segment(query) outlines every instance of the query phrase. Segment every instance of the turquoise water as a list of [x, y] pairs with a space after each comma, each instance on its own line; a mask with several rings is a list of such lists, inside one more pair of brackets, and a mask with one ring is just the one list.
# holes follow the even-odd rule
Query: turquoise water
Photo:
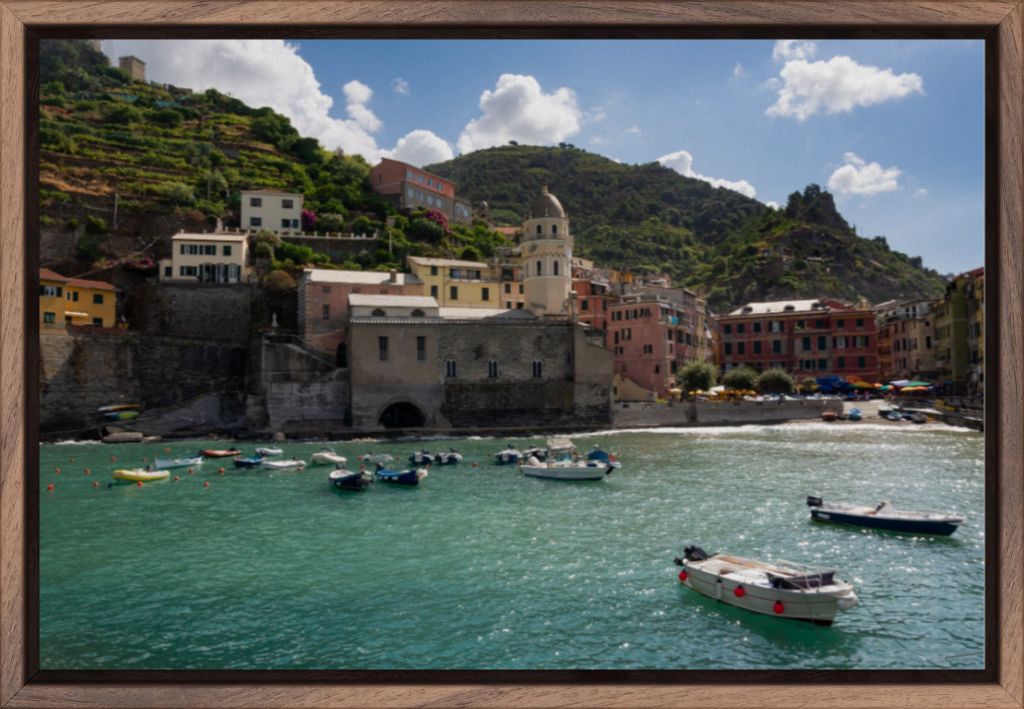
[[[298, 472], [236, 471], [230, 462], [211, 461], [178, 481], [106, 488], [112, 468], [143, 464], [143, 457], [196, 451], [210, 442], [41, 446], [40, 658], [43, 669], [116, 668], [358, 669], [435, 668], [509, 669], [662, 668], [979, 668], [983, 667], [984, 499], [983, 437], [976, 433], [936, 426], [812, 424], [600, 433], [572, 437], [580, 448], [597, 443], [619, 453], [625, 468], [601, 482], [572, 483], [525, 478], [516, 468], [490, 465], [490, 455], [514, 439], [336, 444], [331, 447], [351, 460], [368, 449], [406, 456], [418, 447], [458, 449], [467, 457], [461, 466], [435, 468], [417, 489], [375, 483], [365, 494], [330, 490], [325, 466]], [[744, 612], [679, 587], [672, 559], [694, 542], [708, 550], [826, 565], [854, 583], [861, 603], [827, 628]], [[969, 519], [951, 538], [913, 537], [812, 523], [803, 500], [818, 493], [828, 501], [870, 503], [885, 499], [908, 509], [956, 511]], [[284, 453], [309, 458], [321, 445], [287, 443]]]

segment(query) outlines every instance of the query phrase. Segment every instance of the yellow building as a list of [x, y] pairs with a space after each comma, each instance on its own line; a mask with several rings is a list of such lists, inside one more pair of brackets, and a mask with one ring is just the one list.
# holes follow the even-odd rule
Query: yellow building
[[103, 327], [114, 327], [116, 323], [116, 297], [117, 289], [107, 282], [64, 277], [51, 270], [43, 268], [40, 271], [40, 328], [64, 328], [67, 324]]
[[507, 264], [494, 266], [481, 262], [413, 256], [408, 256], [407, 261], [410, 272], [423, 282], [423, 295], [434, 298], [441, 307], [472, 307], [513, 309], [522, 307], [523, 297], [523, 285], [517, 269]]

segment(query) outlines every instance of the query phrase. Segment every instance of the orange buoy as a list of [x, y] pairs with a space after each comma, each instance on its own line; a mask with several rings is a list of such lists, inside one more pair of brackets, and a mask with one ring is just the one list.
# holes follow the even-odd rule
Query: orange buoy
[[57, 474], [59, 475], [61, 471], [61, 468], [59, 467], [55, 467], [54, 470], [55, 474]]
[[97, 481], [93, 481], [91, 486], [94, 488], [99, 488], [99, 482]]
[[143, 485], [143, 481], [139, 480], [138, 482], [137, 480], [137, 487], [142, 487]]
[[90, 468], [86, 468], [83, 470], [83, 474], [86, 475], [91, 475], [91, 470]]
[[192, 468], [188, 468], [188, 474], [191, 475], [192, 475], [194, 471], [193, 470]]
[[179, 481], [180, 479], [181, 478], [177, 475], [175, 475], [173, 479], [175, 480], [173, 481]]
[[51, 483], [47, 485], [47, 489], [48, 491], [52, 491], [55, 490], [55, 485]]
[[204, 481], [203, 485], [208, 488], [209, 486], [209, 481]]

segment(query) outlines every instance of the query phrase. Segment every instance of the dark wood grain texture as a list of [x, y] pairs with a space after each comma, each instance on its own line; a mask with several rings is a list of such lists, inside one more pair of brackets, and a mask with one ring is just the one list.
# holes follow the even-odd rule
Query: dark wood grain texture
[[[833, 2], [474, 2], [470, 0], [426, 2], [224, 1], [182, 2], [177, 0], [48, 2], [0, 0], [0, 427], [0, 707], [136, 707], [207, 706], [385, 707], [428, 706], [530, 707], [591, 706], [628, 707], [905, 707], [1022, 707], [1024, 703], [1024, 463], [1022, 455], [1024, 420], [1024, 141], [1022, 15], [1020, 2], [892, 2], [876, 0]], [[986, 265], [990, 276], [986, 329], [989, 381], [999, 392], [987, 402], [986, 462], [990, 483], [988, 562], [999, 568], [987, 598], [995, 609], [987, 628], [994, 645], [993, 682], [953, 684], [935, 674], [931, 683], [866, 684], [841, 682], [805, 684], [641, 683], [540, 683], [530, 686], [469, 681], [424, 684], [302, 683], [134, 681], [54, 682], [30, 677], [26, 640], [34, 593], [25, 573], [32, 570], [34, 496], [37, 486], [25, 463], [36, 460], [36, 446], [26, 413], [26, 368], [36, 356], [35, 333], [26, 323], [38, 320], [24, 288], [34, 262], [25, 256], [26, 220], [36, 218], [26, 184], [37, 172], [25, 161], [26, 46], [26, 32], [48, 36], [156, 36], [182, 30], [180, 36], [450, 36], [499, 37], [540, 36], [769, 36], [986, 37], [989, 64], [999, 66], [987, 85], [989, 120]]]

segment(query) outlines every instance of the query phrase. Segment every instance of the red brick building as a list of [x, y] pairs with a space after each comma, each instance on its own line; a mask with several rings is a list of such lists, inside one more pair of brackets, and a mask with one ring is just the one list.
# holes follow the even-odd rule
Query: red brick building
[[392, 202], [397, 208], [410, 210], [420, 208], [436, 210], [444, 213], [449, 220], [463, 223], [471, 221], [471, 212], [467, 203], [456, 199], [454, 182], [423, 170], [412, 165], [391, 159], [385, 158], [370, 171], [371, 186], [374, 190]]
[[865, 305], [856, 307], [831, 299], [750, 303], [718, 319], [718, 360], [722, 372], [745, 365], [760, 371], [778, 367], [792, 375], [797, 382], [805, 378], [837, 375], [854, 380], [878, 381], [878, 334], [873, 311]]

